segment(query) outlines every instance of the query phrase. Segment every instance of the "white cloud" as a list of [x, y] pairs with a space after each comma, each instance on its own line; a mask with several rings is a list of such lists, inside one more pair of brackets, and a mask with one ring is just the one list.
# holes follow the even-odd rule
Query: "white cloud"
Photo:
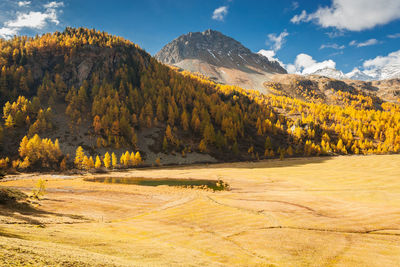
[[295, 24], [297, 24], [303, 21], [309, 21], [307, 14], [307, 13], [304, 9], [299, 15], [295, 15], [290, 21]]
[[400, 33], [395, 33], [397, 34], [391, 34], [386, 37], [393, 39], [400, 38]]
[[400, 65], [400, 50], [388, 54], [387, 56], [379, 56], [373, 59], [368, 60], [364, 61], [363, 66], [365, 68], [372, 69], [385, 67], [387, 65], [391, 65], [396, 64]]
[[16, 29], [4, 27], [2, 28], [0, 28], [0, 37], [2, 37], [8, 39], [12, 38], [12, 37], [18, 33], [18, 31]]
[[43, 5], [44, 11], [30, 11], [25, 13], [21, 12], [16, 12], [16, 18], [6, 21], [3, 26], [0, 30], [0, 37], [6, 38], [6, 39], [10, 38], [14, 35], [18, 34], [19, 30], [26, 28], [38, 30], [43, 29], [50, 23], [59, 24], [58, 15], [59, 10], [57, 9], [64, 5], [63, 2], [50, 2], [50, 3]]
[[276, 51], [280, 50], [282, 46], [285, 42], [286, 41], [285, 39], [289, 34], [285, 29], [283, 32], [278, 35], [274, 34], [268, 34], [269, 41], [266, 43], [272, 43], [272, 48], [275, 52]]
[[262, 49], [257, 53], [260, 54], [268, 58], [269, 59], [273, 59], [276, 54], [275, 51], [271, 50], [266, 50]]
[[40, 29], [44, 28], [48, 20], [55, 21], [57, 25], [58, 23], [54, 14], [47, 13], [37, 12], [30, 11], [32, 12], [26, 13], [17, 13], [17, 17], [15, 20], [9, 21], [5, 23], [5, 26], [11, 28], [21, 28], [26, 27], [36, 29]]
[[378, 40], [373, 38], [374, 39], [370, 39], [364, 42], [360, 42], [360, 43], [354, 40], [349, 43], [350, 46], [353, 46], [362, 47], [374, 45], [379, 43], [379, 41]]
[[383, 25], [400, 18], [400, 0], [394, 0], [332, 0], [332, 5], [328, 7], [319, 7], [317, 11], [311, 14], [307, 14], [307, 12], [303, 10], [301, 14], [295, 16], [290, 20], [293, 23], [307, 22], [313, 20], [319, 25], [325, 28], [332, 27], [342, 30], [359, 31], [373, 28], [378, 25]]
[[228, 6], [222, 6], [218, 8], [213, 11], [212, 19], [216, 20], [223, 21], [225, 17], [228, 13]]
[[330, 48], [340, 50], [340, 49], [344, 49], [345, 47], [345, 45], [339, 45], [335, 43], [333, 44], [322, 44], [320, 47], [320, 49]]
[[288, 73], [295, 73], [297, 72], [296, 68], [294, 64], [288, 64], [287, 66], [286, 64], [286, 69]]
[[62, 2], [58, 2], [52, 1], [54, 2], [51, 2], [47, 4], [44, 5], [44, 8], [49, 9], [55, 9], [61, 7], [65, 6], [64, 5], [64, 3]]
[[29, 6], [31, 3], [31, 1], [19, 1], [18, 4], [19, 7]]
[[266, 57], [270, 61], [275, 61], [279, 63], [280, 65], [284, 67], [286, 65], [284, 64], [277, 58], [275, 58], [276, 54], [274, 50], [266, 50], [262, 49], [257, 53], [259, 54]]
[[302, 53], [298, 55], [297, 55], [296, 59], [294, 63], [295, 64], [288, 64], [287, 67], [287, 71], [290, 73], [304, 74], [303, 75], [311, 74], [319, 70], [326, 68], [330, 68], [335, 69], [336, 67], [336, 63], [332, 60], [331, 59], [320, 62], [318, 62], [315, 60], [309, 55]]

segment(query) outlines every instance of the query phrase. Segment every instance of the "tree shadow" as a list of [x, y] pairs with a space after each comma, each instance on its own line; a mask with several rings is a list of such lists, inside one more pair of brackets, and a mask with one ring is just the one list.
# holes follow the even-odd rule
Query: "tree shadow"
[[77, 215], [65, 214], [46, 211], [35, 207], [30, 204], [27, 199], [21, 200], [14, 200], [12, 199], [8, 201], [0, 204], [0, 216], [11, 218], [20, 221], [15, 223], [29, 224], [36, 225], [44, 227], [46, 223], [39, 219], [44, 219], [52, 217], [67, 218], [75, 220], [89, 220], [83, 216]]
[[[331, 156], [323, 156], [319, 157], [302, 157], [286, 158], [282, 160], [278, 159], [271, 159], [256, 161], [238, 162], [234, 162], [230, 164], [229, 168], [243, 168], [247, 169], [270, 168], [289, 167], [293, 167], [311, 164], [317, 164], [325, 162], [335, 157]], [[218, 164], [210, 164], [208, 168], [226, 168], [226, 166], [218, 166]]]
[[278, 159], [268, 159], [256, 161], [225, 161], [212, 163], [208, 162], [200, 162], [192, 164], [172, 164], [160, 166], [136, 168], [142, 170], [150, 170], [171, 169], [180, 168], [185, 169], [200, 168], [198, 169], [205, 168], [217, 169], [226, 168], [242, 168], [247, 169], [266, 168], [289, 167], [300, 166], [310, 164], [316, 164], [325, 162], [334, 158], [334, 156], [320, 156], [318, 157], [298, 157], [286, 158], [282, 160]]
[[6, 232], [0, 228], [0, 237], [13, 238], [21, 239], [25, 239], [25, 238], [19, 235], [14, 234]]

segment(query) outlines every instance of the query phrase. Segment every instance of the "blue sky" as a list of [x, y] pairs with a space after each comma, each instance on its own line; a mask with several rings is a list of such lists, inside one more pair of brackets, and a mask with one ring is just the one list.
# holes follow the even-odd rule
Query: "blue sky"
[[331, 0], [315, 1], [269, 0], [148, 0], [144, 1], [128, 0], [99, 1], [95, 0], [72, 0], [52, 1], [40, 0], [22, 1], [0, 0], [0, 36], [7, 39], [14, 34], [34, 34], [64, 29], [66, 26], [94, 28], [124, 37], [138, 44], [153, 55], [167, 43], [182, 34], [192, 31], [203, 31], [209, 28], [219, 31], [239, 41], [254, 52], [264, 49], [269, 57], [276, 57], [292, 72], [304, 72], [323, 66], [335, 67], [347, 73], [356, 67], [368, 68], [394, 61], [400, 62], [400, 52], [390, 56], [389, 54], [400, 50], [400, 0]]

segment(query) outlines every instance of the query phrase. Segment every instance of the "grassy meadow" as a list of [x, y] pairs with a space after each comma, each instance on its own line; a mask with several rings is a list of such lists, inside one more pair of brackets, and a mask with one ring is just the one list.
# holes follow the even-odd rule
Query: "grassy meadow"
[[[0, 206], [0, 266], [220, 266], [399, 266], [400, 259], [400, 155], [378, 155], [374, 156], [350, 156], [272, 160], [253, 163], [237, 163], [142, 169], [105, 174], [68, 176], [44, 174], [26, 174], [7, 177], [0, 186], [19, 189], [26, 193], [30, 193], [40, 178], [46, 180], [46, 195], [32, 207], [16, 205], [11, 207]], [[132, 184], [109, 184], [83, 181], [93, 176], [97, 178], [109, 176], [123, 178], [127, 177], [222, 180], [230, 185], [230, 191], [217, 191], [165, 186], [144, 186]]]

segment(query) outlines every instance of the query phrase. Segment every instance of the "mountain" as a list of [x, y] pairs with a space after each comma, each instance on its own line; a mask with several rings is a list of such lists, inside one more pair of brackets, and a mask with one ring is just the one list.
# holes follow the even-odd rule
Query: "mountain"
[[[76, 163], [76, 167], [91, 168], [90, 155], [94, 161], [98, 155], [106, 157], [105, 153], [115, 153], [124, 165], [128, 165], [139, 157], [131, 153], [139, 151], [146, 164], [170, 164], [235, 160], [247, 160], [278, 155], [278, 150], [287, 149], [293, 142], [293, 137], [274, 124], [286, 124], [286, 119], [279, 117], [275, 110], [264, 102], [256, 99], [257, 95], [231, 86], [221, 85], [189, 73], [182, 73], [158, 61], [138, 46], [125, 39], [102, 32], [83, 28], [67, 28], [62, 32], [54, 32], [31, 38], [24, 36], [16, 37], [11, 40], [0, 39], [0, 107], [2, 112], [0, 122], [0, 170], [7, 160], [2, 158], [8, 157], [21, 169], [73, 165], [75, 155], [84, 161]], [[259, 60], [265, 69], [281, 68], [263, 58], [259, 58], [230, 39], [229, 47], [236, 45], [235, 51], [241, 53], [236, 57], [232, 54], [232, 58], [239, 62], [240, 56], [249, 61]], [[271, 144], [268, 148], [269, 154], [265, 155], [265, 144], [267, 136]], [[39, 158], [35, 151], [44, 152], [46, 158]], [[218, 33], [208, 31], [205, 35], [217, 35], [225, 41]], [[301, 152], [303, 144], [298, 144]], [[127, 151], [129, 155], [120, 156]], [[53, 154], [46, 153], [47, 149]]]
[[364, 73], [370, 76], [375, 80], [380, 80], [393, 79], [400, 78], [400, 63], [391, 63], [393, 64], [388, 64], [380, 68], [376, 68], [364, 70]]
[[264, 91], [263, 83], [271, 74], [280, 73], [286, 73], [286, 71], [278, 62], [269, 60], [265, 56], [252, 52], [237, 41], [216, 31], [210, 29], [203, 32], [191, 32], [177, 38], [163, 47], [155, 56], [160, 62], [171, 65], [193, 72], [197, 72], [207, 76], [220, 83], [236, 85], [248, 89], [256, 89]]
[[357, 68], [354, 69], [354, 70], [346, 74], [346, 78], [353, 80], [369, 81], [374, 80], [374, 77], [366, 74], [366, 73], [362, 71]]
[[383, 67], [370, 69], [361, 70], [357, 68], [350, 72], [345, 74], [339, 70], [331, 68], [326, 68], [320, 69], [310, 75], [318, 75], [340, 80], [351, 79], [351, 80], [370, 81], [376, 81], [393, 79], [400, 78], [400, 64], [388, 64]]
[[[67, 28], [62, 32], [56, 32], [33, 37], [20, 36], [9, 40], [0, 39], [0, 103], [2, 112], [0, 122], [0, 172], [5, 168], [16, 170], [46, 170], [77, 168], [88, 170], [102, 165], [106, 168], [121, 168], [135, 166], [143, 161], [148, 165], [248, 160], [290, 156], [306, 156], [337, 153], [344, 154], [400, 152], [400, 144], [397, 127], [400, 123], [397, 105], [390, 103], [383, 104], [382, 99], [391, 97], [393, 102], [400, 94], [400, 90], [394, 89], [400, 80], [386, 80], [380, 84], [368, 82], [352, 81], [354, 86], [345, 81], [315, 75], [305, 76], [282, 74], [273, 74], [270, 80], [277, 79], [276, 83], [264, 84], [266, 89], [277, 93], [267, 95], [233, 86], [218, 84], [200, 75], [181, 71], [161, 63], [138, 46], [128, 40], [99, 31], [82, 28]], [[222, 65], [240, 61], [243, 74], [250, 72], [253, 63], [261, 62], [259, 71], [274, 70], [284, 72], [278, 63], [272, 63], [266, 58], [252, 54], [235, 41], [226, 39], [219, 33], [207, 31], [200, 35], [216, 35], [218, 40], [225, 40], [219, 47], [231, 47], [224, 52], [231, 54], [231, 58], [223, 62], [223, 51], [198, 49], [204, 58], [208, 54]], [[386, 146], [380, 137], [385, 133], [393, 133], [391, 139], [397, 142]], [[385, 87], [386, 91], [379, 90], [378, 86]], [[380, 127], [375, 127], [378, 117]]]
[[346, 78], [346, 76], [342, 73], [344, 72], [339, 71], [339, 70], [327, 67], [326, 68], [320, 69], [309, 75], [314, 75], [323, 76], [331, 78], [340, 80]]

